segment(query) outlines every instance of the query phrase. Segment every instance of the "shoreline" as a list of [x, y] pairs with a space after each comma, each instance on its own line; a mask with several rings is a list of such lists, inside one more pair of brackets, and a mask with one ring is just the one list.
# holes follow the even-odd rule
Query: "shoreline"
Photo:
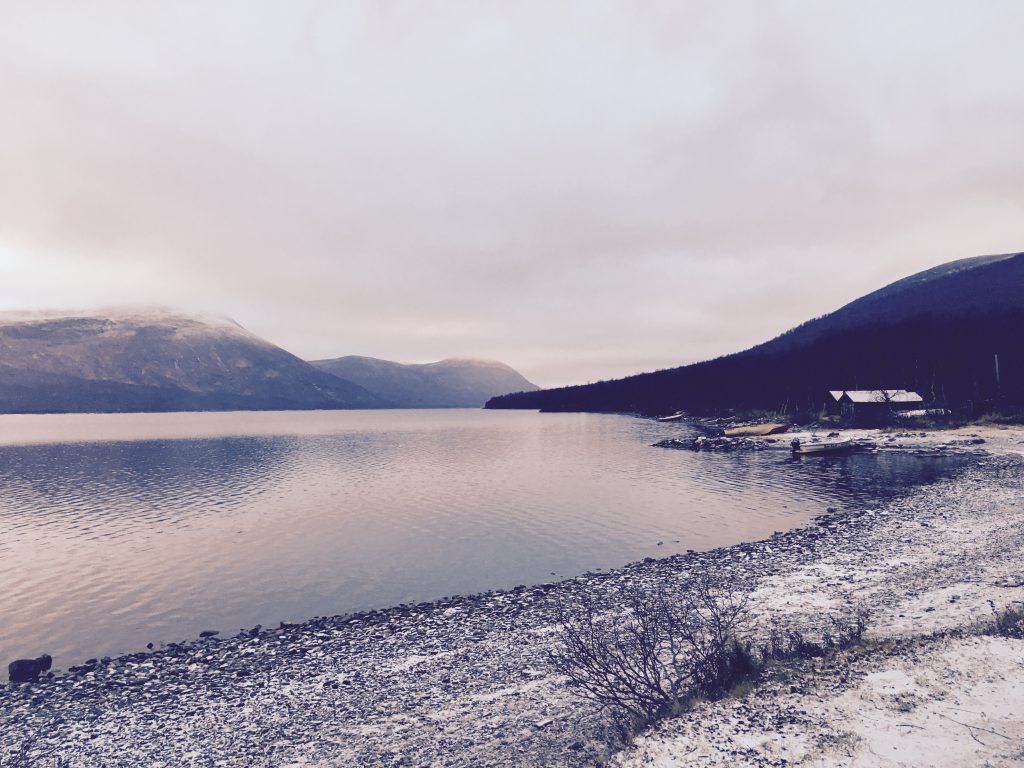
[[[0, 687], [0, 763], [15, 765], [451, 765], [586, 765], [605, 758], [601, 719], [547, 670], [545, 660], [559, 603], [589, 595], [613, 605], [620, 586], [637, 582], [655, 588], [695, 569], [713, 570], [721, 578], [753, 588], [764, 617], [779, 615], [810, 629], [838, 599], [873, 589], [884, 618], [871, 631], [917, 636], [925, 626], [954, 628], [984, 615], [984, 596], [993, 592], [1008, 600], [1024, 598], [1024, 583], [972, 592], [960, 586], [954, 608], [924, 612], [907, 626], [896, 620], [900, 599], [914, 582], [906, 569], [925, 568], [933, 579], [929, 589], [916, 585], [914, 599], [949, 587], [949, 579], [985, 565], [981, 558], [965, 565], [947, 547], [952, 564], [922, 564], [920, 546], [935, 547], [935, 537], [964, 538], [954, 525], [969, 521], [978, 532], [994, 523], [991, 508], [1011, 509], [1024, 471], [1020, 430], [1009, 430], [1002, 445], [958, 474], [871, 509], [858, 509], [820, 516], [812, 524], [751, 543], [636, 562], [625, 567], [557, 582], [310, 621], [226, 637], [216, 636], [98, 662], [45, 682]], [[1008, 569], [1003, 552], [993, 552], [989, 570]], [[830, 558], [847, 566], [822, 570]]]
[[[610, 762], [619, 768], [698, 766], [877, 766], [1014, 766], [1024, 764], [1024, 640], [994, 632], [995, 612], [1024, 606], [1024, 507], [1024, 429], [1007, 430], [979, 469], [968, 471], [962, 482], [943, 483], [911, 500], [918, 514], [895, 518], [881, 527], [870, 525], [857, 532], [865, 538], [792, 570], [761, 581], [752, 598], [776, 614], [781, 605], [797, 615], [827, 611], [849, 598], [868, 604], [874, 614], [863, 645], [820, 658], [775, 666], [750, 693], [705, 704], [646, 730]], [[929, 508], [916, 503], [931, 498], [937, 503]]]

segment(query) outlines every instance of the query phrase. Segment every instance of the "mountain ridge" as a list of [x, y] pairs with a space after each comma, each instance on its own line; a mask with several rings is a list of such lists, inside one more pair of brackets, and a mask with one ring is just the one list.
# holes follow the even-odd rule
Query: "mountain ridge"
[[519, 391], [534, 391], [538, 388], [510, 366], [500, 361], [466, 358], [447, 358], [436, 362], [405, 364], [371, 357], [351, 355], [338, 358], [310, 361], [313, 366], [358, 384], [376, 395], [403, 408], [482, 407], [492, 396]]
[[[1024, 252], [964, 258], [945, 263], [897, 280], [847, 303], [827, 314], [801, 324], [770, 340], [744, 351], [763, 350], [780, 341], [805, 343], [813, 338], [867, 323], [869, 313], [871, 322], [897, 322], [910, 316], [933, 312], [941, 305], [943, 313], [958, 312], [962, 313], [1007, 309], [1020, 306], [1022, 287], [1024, 283]], [[894, 304], [892, 300], [897, 297], [900, 303]]]
[[91, 310], [54, 310], [0, 313], [0, 411], [9, 413], [304, 409], [384, 407], [388, 404], [357, 385], [327, 374], [222, 315], [192, 315], [165, 308], [120, 307]]
[[486, 407], [655, 413], [683, 409], [703, 412], [734, 408], [803, 409], [810, 412], [821, 407], [828, 389], [893, 388], [924, 390], [934, 402], [955, 403], [1008, 399], [1024, 403], [1024, 356], [1019, 339], [1024, 337], [1024, 252], [951, 261], [898, 280], [756, 346], [712, 360], [597, 383], [494, 398]]

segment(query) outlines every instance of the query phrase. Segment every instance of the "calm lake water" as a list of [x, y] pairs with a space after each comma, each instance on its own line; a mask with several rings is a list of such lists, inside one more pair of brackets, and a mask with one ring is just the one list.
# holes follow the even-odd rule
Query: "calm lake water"
[[138, 650], [148, 642], [182, 641], [210, 628], [230, 633], [249, 627], [561, 578], [655, 556], [752, 540], [805, 522], [830, 506], [867, 505], [953, 470], [952, 460], [893, 454], [794, 459], [785, 451], [748, 454], [702, 454], [653, 448], [650, 443], [687, 432], [687, 427], [621, 416], [466, 410], [22, 416], [0, 416], [0, 662], [48, 651], [60, 668], [92, 656]]

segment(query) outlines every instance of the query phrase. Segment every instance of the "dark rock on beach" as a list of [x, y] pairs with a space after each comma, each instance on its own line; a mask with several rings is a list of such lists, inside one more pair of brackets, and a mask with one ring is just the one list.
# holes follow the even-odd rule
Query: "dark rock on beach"
[[770, 438], [760, 439], [745, 437], [718, 437], [701, 435], [693, 438], [672, 438], [655, 443], [653, 447], [658, 447], [683, 450], [724, 452], [739, 451], [759, 451], [778, 446], [778, 440]]
[[8, 666], [9, 677], [11, 682], [20, 683], [36, 681], [42, 673], [51, 669], [52, 663], [52, 659], [48, 654], [44, 654], [35, 659], [22, 659], [11, 662]]

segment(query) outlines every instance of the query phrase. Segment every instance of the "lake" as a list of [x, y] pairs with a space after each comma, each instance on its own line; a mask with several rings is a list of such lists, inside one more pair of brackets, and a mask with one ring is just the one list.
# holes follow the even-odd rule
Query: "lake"
[[651, 442], [688, 433], [689, 427], [623, 416], [469, 410], [0, 416], [0, 662], [49, 651], [60, 669], [92, 657], [193, 638], [207, 628], [230, 633], [249, 627], [558, 579], [650, 557], [753, 540], [804, 523], [830, 506], [870, 505], [952, 471], [965, 460], [889, 453], [794, 459], [785, 451], [718, 455], [652, 448]]

